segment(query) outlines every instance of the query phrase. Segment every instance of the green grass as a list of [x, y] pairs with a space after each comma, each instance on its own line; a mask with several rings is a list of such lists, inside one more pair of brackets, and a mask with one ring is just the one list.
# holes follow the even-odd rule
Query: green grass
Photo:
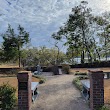
[[73, 83], [81, 92], [82, 88], [82, 87], [79, 77], [75, 78], [73, 81]]
[[98, 109], [96, 110], [110, 110], [106, 107], [104, 106]]
[[87, 75], [86, 71], [85, 73], [83, 73], [77, 72], [73, 75]]
[[82, 88], [81, 80], [88, 79], [88, 76], [79, 76], [74, 79], [73, 78], [73, 83], [81, 92]]

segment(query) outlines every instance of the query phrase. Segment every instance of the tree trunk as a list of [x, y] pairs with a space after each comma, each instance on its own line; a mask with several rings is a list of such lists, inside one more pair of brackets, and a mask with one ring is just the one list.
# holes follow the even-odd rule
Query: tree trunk
[[84, 64], [84, 49], [81, 54], [81, 64]]
[[[96, 52], [98, 56], [99, 62], [100, 60], [100, 55], [96, 47], [96, 45], [95, 45], [94, 45]], [[94, 37], [92, 36], [94, 43], [95, 44], [96, 44]]]
[[87, 45], [88, 44], [86, 40], [85, 34], [83, 26], [82, 26], [83, 38], [83, 43], [84, 41], [83, 45], [85, 46], [82, 47], [86, 47], [87, 50], [89, 54], [90, 58], [90, 62], [92, 62], [92, 58], [91, 53]]
[[72, 49], [72, 66], [74, 63], [74, 57], [73, 59], [74, 55], [73, 48]]
[[107, 62], [107, 40], [105, 35], [105, 56]]
[[21, 67], [21, 57], [20, 48], [18, 44], [18, 55], [19, 67]]

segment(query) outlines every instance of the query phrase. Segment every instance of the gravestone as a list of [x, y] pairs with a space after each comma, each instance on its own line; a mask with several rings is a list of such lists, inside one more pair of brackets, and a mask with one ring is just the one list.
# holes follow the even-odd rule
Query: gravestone
[[59, 75], [59, 69], [57, 65], [53, 65], [52, 70], [52, 71], [54, 75]]
[[39, 75], [41, 72], [41, 66], [39, 65], [37, 65], [37, 71]]

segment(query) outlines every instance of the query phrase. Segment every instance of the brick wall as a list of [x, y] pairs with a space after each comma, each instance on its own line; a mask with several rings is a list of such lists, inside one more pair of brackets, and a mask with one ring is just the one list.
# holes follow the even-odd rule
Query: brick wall
[[18, 110], [30, 110], [31, 106], [32, 98], [31, 94], [32, 96], [31, 91], [31, 82], [32, 76], [31, 72], [27, 71], [22, 71], [20, 72], [19, 72], [17, 77], [18, 79]]
[[95, 109], [99, 108], [104, 105], [104, 76], [103, 71], [93, 70], [88, 72], [90, 73], [90, 106], [91, 110], [95, 110]]

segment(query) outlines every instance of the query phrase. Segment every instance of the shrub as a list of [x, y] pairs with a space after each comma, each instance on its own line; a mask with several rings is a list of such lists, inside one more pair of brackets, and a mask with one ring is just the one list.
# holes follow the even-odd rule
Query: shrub
[[1, 110], [12, 110], [16, 104], [16, 100], [17, 102], [15, 95], [16, 89], [12, 87], [7, 83], [8, 84], [4, 84], [0, 86], [0, 98], [1, 102], [0, 106]]
[[78, 76], [80, 77], [75, 77], [77, 78], [73, 79], [73, 85], [74, 83], [76, 87], [80, 90], [82, 90], [82, 85], [80, 80], [88, 79], [88, 76]]
[[75, 75], [87, 75], [86, 71], [85, 73], [76, 72]]
[[88, 76], [80, 76], [78, 77], [79, 79], [80, 80], [88, 79]]
[[82, 90], [82, 86], [79, 78], [78, 77], [73, 80], [73, 85], [74, 83], [76, 87], [80, 90]]
[[110, 110], [106, 107], [104, 106], [98, 109], [96, 110]]
[[45, 79], [40, 79], [39, 84], [41, 84], [45, 83]]
[[66, 74], [70, 74], [70, 72], [69, 69], [70, 71], [70, 66], [67, 64], [62, 64], [62, 71]]
[[34, 74], [33, 77], [38, 78], [40, 80], [39, 83], [40, 84], [45, 83], [46, 82], [46, 78], [43, 77], [38, 75], [35, 76]]

